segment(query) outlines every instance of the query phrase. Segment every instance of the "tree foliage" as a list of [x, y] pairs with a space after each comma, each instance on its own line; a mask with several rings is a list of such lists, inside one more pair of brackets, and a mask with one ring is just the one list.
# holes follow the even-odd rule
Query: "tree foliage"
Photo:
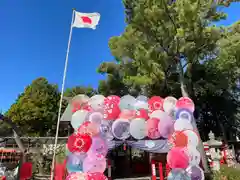
[[7, 112], [6, 115], [15, 123], [19, 126], [21, 130], [24, 134], [40, 136], [44, 136], [48, 133], [52, 132], [57, 121], [58, 104], [60, 95], [57, 86], [51, 84], [44, 78], [39, 78], [35, 80], [30, 85], [25, 88], [24, 92], [20, 94], [16, 101]]
[[[161, 96], [173, 95], [177, 97], [181, 96], [190, 95], [196, 104], [197, 109], [195, 114], [199, 121], [202, 136], [206, 138], [210, 128], [214, 129], [216, 134], [221, 136], [223, 131], [220, 127], [231, 127], [236, 133], [236, 115], [238, 111], [238, 102], [237, 95], [238, 89], [236, 85], [239, 77], [239, 22], [229, 27], [222, 27], [214, 25], [218, 21], [226, 19], [227, 15], [221, 11], [222, 7], [232, 2], [207, 0], [199, 0], [195, 1], [189, 0], [174, 1], [164, 0], [124, 0], [127, 26], [121, 35], [110, 39], [109, 44], [112, 53], [117, 59], [116, 63], [110, 62], [103, 63], [100, 67], [104, 66], [101, 73], [105, 72], [112, 80], [120, 70], [122, 72], [118, 84], [122, 84], [122, 90], [126, 87], [137, 89], [137, 91], [144, 89], [145, 94], [149, 96], [156, 95], [163, 95]], [[107, 71], [111, 67], [117, 66], [118, 72], [114, 71], [114, 73]], [[104, 82], [106, 87], [110, 84], [108, 80]], [[116, 90], [120, 91], [119, 86]]]

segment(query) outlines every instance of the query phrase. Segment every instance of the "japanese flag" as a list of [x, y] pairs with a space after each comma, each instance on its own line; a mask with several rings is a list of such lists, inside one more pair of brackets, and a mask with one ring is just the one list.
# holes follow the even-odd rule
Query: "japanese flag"
[[78, 28], [87, 28], [96, 29], [97, 24], [98, 25], [100, 18], [100, 14], [98, 13], [83, 13], [75, 11], [75, 16], [74, 21], [72, 26]]

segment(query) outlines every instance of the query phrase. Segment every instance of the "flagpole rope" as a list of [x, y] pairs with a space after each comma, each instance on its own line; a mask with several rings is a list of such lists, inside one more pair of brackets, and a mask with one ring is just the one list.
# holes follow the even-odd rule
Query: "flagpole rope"
[[70, 30], [68, 43], [66, 55], [64, 70], [62, 82], [61, 95], [59, 105], [58, 117], [56, 131], [54, 147], [52, 162], [51, 173], [51, 180], [55, 179], [54, 178], [55, 161], [57, 145], [59, 129], [61, 114], [63, 98], [65, 84], [67, 71], [68, 64], [68, 60], [70, 47], [72, 36], [72, 31], [73, 27], [72, 27], [74, 19], [75, 9], [73, 9], [72, 15], [71, 26]]

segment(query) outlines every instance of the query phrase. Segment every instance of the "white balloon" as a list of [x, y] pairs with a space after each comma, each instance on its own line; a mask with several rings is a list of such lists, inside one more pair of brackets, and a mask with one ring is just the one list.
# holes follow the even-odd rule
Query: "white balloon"
[[197, 147], [199, 143], [199, 137], [195, 131], [188, 129], [189, 130], [184, 130], [183, 132], [188, 138], [188, 146], [193, 146]]
[[188, 123], [190, 122], [184, 119], [179, 119], [175, 121], [174, 126], [174, 130], [177, 131], [187, 130], [188, 129], [193, 130], [193, 127], [191, 123]]
[[97, 124], [101, 124], [101, 123], [104, 118], [103, 119], [103, 114], [100, 112], [92, 112], [89, 116], [89, 121]]
[[86, 119], [87, 116], [89, 112], [85, 110], [79, 110], [77, 111], [72, 115], [71, 124], [74, 129], [77, 130]]
[[89, 101], [89, 103], [92, 109], [96, 110], [97, 111], [101, 110], [102, 108], [103, 110], [103, 106], [105, 98], [103, 95], [95, 95], [91, 97]]
[[189, 159], [189, 164], [192, 165], [199, 165], [201, 160], [201, 157], [199, 151], [195, 148], [197, 147], [192, 146], [188, 146], [186, 150], [186, 154], [188, 155]]
[[172, 121], [172, 117], [170, 116], [165, 112], [161, 110], [156, 110], [152, 112], [149, 116], [151, 118], [157, 118], [161, 120], [159, 121]]
[[147, 132], [146, 122], [145, 119], [137, 118], [135, 119], [133, 119], [130, 124], [130, 133], [134, 138], [139, 140], [144, 138], [145, 136], [146, 138]]
[[166, 113], [171, 114], [175, 109], [177, 101], [177, 99], [171, 96], [169, 96], [165, 98], [163, 102], [163, 108]]

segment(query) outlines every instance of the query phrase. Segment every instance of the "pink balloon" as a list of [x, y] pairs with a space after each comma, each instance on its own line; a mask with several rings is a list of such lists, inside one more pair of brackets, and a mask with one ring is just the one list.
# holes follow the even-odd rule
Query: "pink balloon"
[[91, 155], [91, 157], [89, 156], [86, 158], [85, 159], [83, 163], [83, 172], [88, 173], [94, 173], [98, 172], [103, 173], [105, 171], [106, 167], [106, 158], [104, 158], [101, 156], [97, 156]]
[[172, 169], [181, 168], [179, 169], [184, 169], [188, 167], [189, 163], [189, 159], [186, 153], [185, 148], [177, 147], [173, 147], [169, 152], [167, 156], [167, 161], [169, 165]]
[[178, 100], [176, 104], [176, 108], [179, 109], [184, 109], [182, 108], [186, 109], [191, 110], [189, 111], [194, 112], [195, 108], [194, 102], [189, 98], [187, 97], [182, 97], [179, 99]]
[[106, 142], [100, 137], [98, 136], [96, 136], [92, 138], [92, 144], [88, 152], [86, 153], [89, 155], [96, 154], [94, 155], [98, 154], [101, 155], [105, 157], [107, 155], [108, 149]]
[[148, 131], [147, 133], [149, 138], [154, 139], [160, 138], [160, 133], [158, 129], [158, 125], [160, 121], [158, 118], [151, 118], [147, 120], [147, 131]]
[[108, 178], [102, 173], [97, 172], [95, 173], [87, 173], [86, 178], [86, 180], [108, 180]]
[[122, 110], [119, 116], [119, 118], [123, 119], [127, 119], [130, 120], [134, 118], [136, 113], [135, 110], [131, 110], [125, 109], [123, 110]]

